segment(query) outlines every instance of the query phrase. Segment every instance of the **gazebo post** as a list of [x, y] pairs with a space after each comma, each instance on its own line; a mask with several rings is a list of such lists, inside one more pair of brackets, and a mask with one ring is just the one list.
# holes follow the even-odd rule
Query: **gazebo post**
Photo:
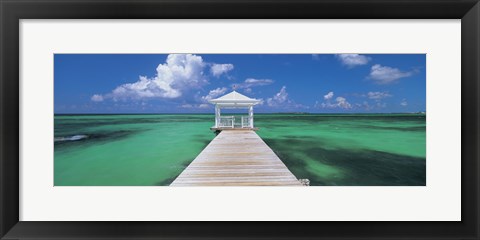
[[253, 105], [251, 105], [250, 107], [249, 105], [249, 110], [248, 112], [249, 116], [249, 120], [250, 128], [253, 128], [254, 126], [253, 119], [254, 121], [253, 114]]
[[218, 128], [220, 119], [220, 109], [218, 105], [219, 104], [215, 104], [215, 127]]

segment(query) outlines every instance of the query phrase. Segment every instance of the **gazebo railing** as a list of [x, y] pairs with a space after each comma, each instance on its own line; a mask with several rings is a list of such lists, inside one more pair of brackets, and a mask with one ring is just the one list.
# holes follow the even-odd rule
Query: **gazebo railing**
[[229, 128], [234, 128], [235, 120], [234, 116], [223, 116], [219, 118], [218, 127]]
[[241, 127], [243, 128], [247, 128], [251, 127], [250, 124], [250, 117], [248, 116], [241, 116]]
[[[251, 120], [249, 116], [237, 116], [237, 118], [234, 117], [236, 116], [221, 116], [219, 119], [218, 123], [218, 127], [225, 128], [250, 128], [251, 126]], [[237, 120], [240, 119], [240, 121]]]

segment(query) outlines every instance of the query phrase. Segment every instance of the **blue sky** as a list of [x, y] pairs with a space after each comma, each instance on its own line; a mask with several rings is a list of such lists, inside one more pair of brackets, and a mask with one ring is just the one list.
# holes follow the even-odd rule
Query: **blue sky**
[[207, 100], [219, 97], [233, 90], [234, 84], [237, 91], [252, 98], [261, 99], [261, 104], [255, 107], [255, 112], [365, 113], [413, 112], [426, 111], [426, 56], [422, 54], [224, 54], [56, 54], [54, 58], [54, 95], [55, 113], [213, 113], [213, 107]]

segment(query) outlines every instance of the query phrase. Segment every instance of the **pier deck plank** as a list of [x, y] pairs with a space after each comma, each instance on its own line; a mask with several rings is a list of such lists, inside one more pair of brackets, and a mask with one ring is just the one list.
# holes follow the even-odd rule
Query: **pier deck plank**
[[285, 165], [260, 137], [253, 130], [242, 130], [230, 131], [226, 130], [220, 132], [178, 177], [172, 182], [170, 186], [303, 186], [292, 173], [291, 173]]

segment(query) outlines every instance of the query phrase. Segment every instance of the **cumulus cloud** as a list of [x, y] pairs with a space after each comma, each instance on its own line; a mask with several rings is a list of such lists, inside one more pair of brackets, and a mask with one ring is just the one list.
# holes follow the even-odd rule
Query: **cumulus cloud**
[[333, 101], [332, 100], [334, 96], [334, 92], [330, 92], [323, 96], [325, 101], [323, 103], [319, 103], [318, 100], [315, 104], [315, 107], [328, 108], [332, 108], [351, 109], [352, 107], [352, 105], [348, 102], [346, 98], [340, 96], [338, 97]]
[[368, 111], [373, 109], [373, 105], [372, 107], [367, 101], [364, 101], [362, 105], [365, 109], [366, 110]]
[[407, 99], [402, 99], [402, 101], [400, 103], [401, 106], [406, 107], [408, 104], [406, 100]]
[[399, 69], [386, 66], [381, 66], [380, 64], [376, 64], [371, 67], [370, 75], [369, 73], [369, 78], [373, 80], [378, 84], [387, 84], [392, 83], [401, 78], [412, 76], [413, 72], [408, 72], [402, 71]]
[[138, 81], [132, 83], [128, 83], [118, 86], [110, 93], [102, 95], [97, 94], [91, 97], [93, 102], [96, 99], [111, 99], [115, 101], [131, 99], [134, 100], [139, 100], [157, 98], [173, 99], [182, 96], [183, 92], [189, 89], [199, 88], [209, 83], [203, 72], [206, 65], [201, 56], [190, 54], [169, 54], [165, 63], [159, 64], [156, 70], [157, 71], [156, 76], [149, 78], [145, 76], [140, 76]]
[[356, 54], [337, 54], [336, 56], [344, 66], [345, 64], [346, 66], [351, 68], [356, 66], [363, 65], [367, 64], [370, 60], [370, 58], [364, 55]]
[[230, 64], [212, 64], [210, 69], [213, 76], [218, 77], [234, 69], [234, 65]]
[[208, 95], [200, 97], [203, 102], [208, 102], [208, 101], [216, 98], [224, 94], [225, 94], [228, 89], [224, 87], [220, 88], [221, 87], [214, 89], [210, 91], [209, 91]]
[[98, 94], [95, 94], [91, 97], [91, 101], [98, 102], [100, 102], [104, 100], [103, 96]]
[[346, 98], [342, 97], [337, 97], [336, 100], [336, 105], [341, 108], [348, 109], [352, 108], [351, 104], [348, 102]]
[[333, 99], [334, 93], [332, 92], [327, 93], [325, 96], [324, 94], [324, 99], [327, 100], [331, 99], [332, 97]]
[[387, 92], [368, 92], [367, 95], [368, 98], [371, 99], [375, 100], [379, 100], [389, 97], [393, 96]]
[[224, 87], [218, 87], [220, 88], [213, 89], [209, 91], [207, 95], [203, 96], [196, 95], [195, 99], [190, 102], [185, 103], [179, 106], [182, 108], [193, 109], [204, 109], [212, 107], [213, 105], [208, 102], [208, 101], [216, 98], [226, 93], [228, 89]]
[[267, 105], [272, 107], [281, 105], [282, 104], [286, 102], [288, 98], [288, 94], [286, 90], [286, 86], [283, 86], [280, 91], [271, 98], [268, 98], [267, 101]]
[[[278, 93], [276, 93], [273, 97], [269, 98], [267, 98], [265, 102], [266, 102], [267, 106], [274, 108], [281, 108], [286, 110], [307, 109], [310, 107], [297, 103], [293, 100], [289, 98], [289, 95], [286, 89], [286, 86], [283, 86]], [[261, 102], [260, 105], [264, 104], [264, 100], [260, 98]]]

